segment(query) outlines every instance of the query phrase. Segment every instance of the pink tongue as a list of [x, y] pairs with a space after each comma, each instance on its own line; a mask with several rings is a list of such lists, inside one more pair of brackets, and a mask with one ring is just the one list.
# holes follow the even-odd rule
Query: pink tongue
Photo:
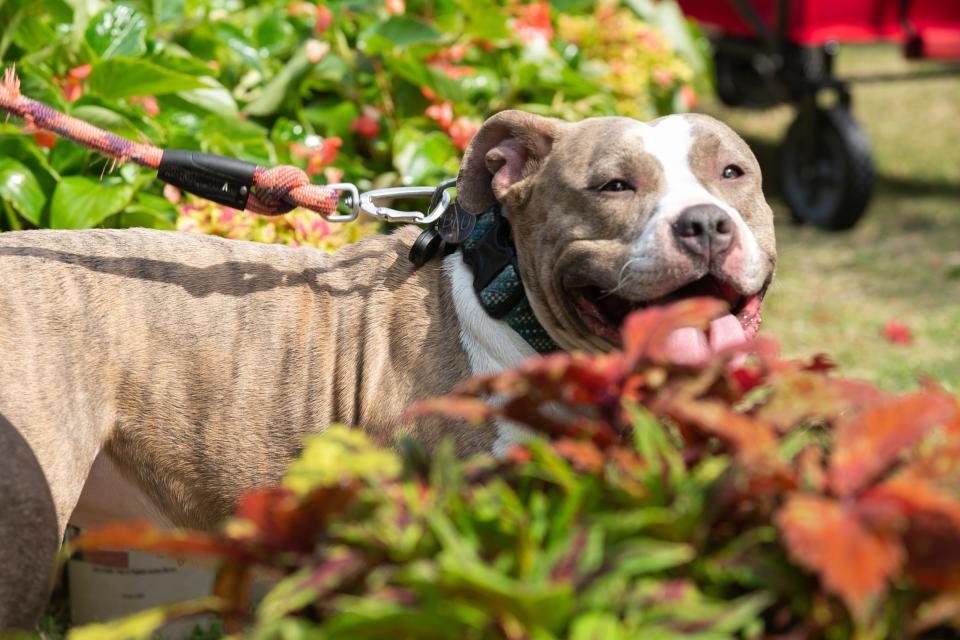
[[730, 314], [711, 321], [709, 329], [709, 340], [706, 333], [696, 328], [682, 328], [674, 331], [669, 337], [666, 346], [670, 359], [679, 364], [690, 365], [701, 364], [710, 358], [716, 352], [742, 343], [747, 340], [739, 320]]

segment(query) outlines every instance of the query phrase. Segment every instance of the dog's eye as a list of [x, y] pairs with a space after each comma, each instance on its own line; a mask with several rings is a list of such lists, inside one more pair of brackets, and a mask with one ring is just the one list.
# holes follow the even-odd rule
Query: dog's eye
[[723, 169], [722, 176], [725, 179], [732, 179], [740, 177], [744, 175], [744, 171], [737, 165], [732, 164], [727, 166]]
[[600, 187], [599, 191], [620, 192], [632, 189], [630, 185], [622, 180], [616, 179], [607, 182]]

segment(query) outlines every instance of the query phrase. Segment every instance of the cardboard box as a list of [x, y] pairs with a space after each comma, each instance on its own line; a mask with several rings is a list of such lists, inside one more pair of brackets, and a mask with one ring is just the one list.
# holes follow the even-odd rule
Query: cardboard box
[[[183, 563], [170, 558], [141, 552], [120, 550], [104, 550], [84, 554], [83, 559], [71, 559], [68, 563], [69, 598], [73, 624], [78, 625], [94, 622], [101, 622], [121, 617], [156, 606], [184, 601], [210, 594], [215, 574], [212, 570]], [[213, 619], [212, 615], [175, 621], [162, 628], [160, 635], [169, 640], [187, 639], [198, 624], [208, 625]]]

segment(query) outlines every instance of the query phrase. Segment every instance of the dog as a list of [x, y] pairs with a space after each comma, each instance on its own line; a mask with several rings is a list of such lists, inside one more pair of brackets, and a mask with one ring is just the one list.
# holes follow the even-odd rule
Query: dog
[[[508, 368], [537, 353], [532, 340], [483, 305], [478, 273], [486, 269], [484, 251], [455, 251], [416, 268], [407, 257], [419, 230], [409, 227], [347, 246], [331, 256], [319, 251], [152, 230], [29, 231], [0, 234], [0, 411], [30, 446], [48, 482], [60, 537], [68, 521], [85, 527], [115, 518], [148, 517], [162, 524], [210, 529], [228, 515], [243, 490], [276, 483], [308, 434], [335, 422], [358, 425], [377, 442], [388, 444], [406, 434], [431, 447], [448, 434], [462, 455], [483, 451], [503, 453], [518, 436], [507, 424], [474, 428], [433, 417], [406, 422], [403, 410], [415, 401], [445, 393], [469, 376]], [[457, 182], [457, 203], [468, 213], [492, 212], [506, 230], [522, 300], [546, 340], [559, 349], [601, 352], [617, 347], [619, 324], [631, 310], [700, 294], [726, 299], [731, 313], [713, 322], [708, 332], [683, 328], [670, 337], [671, 353], [680, 361], [694, 362], [756, 333], [762, 300], [777, 263], [772, 213], [762, 194], [760, 168], [746, 143], [728, 127], [706, 115], [672, 115], [647, 123], [614, 116], [571, 123], [508, 110], [487, 119], [467, 148]], [[0, 581], [20, 583], [31, 576], [5, 573]]]

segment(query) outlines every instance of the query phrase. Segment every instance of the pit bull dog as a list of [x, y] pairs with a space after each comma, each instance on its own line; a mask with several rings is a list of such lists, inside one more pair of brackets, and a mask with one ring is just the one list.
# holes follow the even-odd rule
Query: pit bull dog
[[[451, 434], [461, 455], [481, 451], [503, 452], [516, 435], [505, 425], [472, 428], [434, 418], [404, 421], [403, 410], [414, 401], [445, 393], [470, 375], [507, 368], [536, 353], [532, 341], [508, 321], [492, 317], [479, 294], [477, 253], [468, 265], [459, 250], [417, 268], [406, 258], [419, 230], [409, 227], [348, 246], [332, 256], [310, 248], [291, 248], [148, 230], [32, 231], [0, 234], [0, 412], [29, 444], [49, 484], [60, 536], [69, 520], [83, 527], [111, 518], [150, 517], [164, 524], [209, 528], [228, 515], [242, 490], [277, 482], [307, 435], [335, 422], [358, 425], [382, 444], [408, 434], [430, 446]], [[467, 149], [458, 180], [458, 203], [471, 214], [499, 208], [508, 227], [522, 296], [545, 339], [564, 350], [604, 351], [616, 346], [620, 322], [632, 309], [705, 294], [728, 301], [731, 313], [713, 322], [708, 331], [680, 329], [670, 339], [674, 358], [693, 362], [754, 335], [760, 322], [760, 303], [773, 274], [776, 258], [772, 214], [762, 194], [760, 169], [748, 146], [728, 127], [705, 115], [672, 115], [647, 123], [611, 116], [570, 123], [509, 110], [487, 120]], [[4, 569], [0, 582], [21, 584], [45, 573], [14, 575]], [[38, 533], [20, 528], [25, 540]], [[0, 583], [0, 598], [12, 593]]]

